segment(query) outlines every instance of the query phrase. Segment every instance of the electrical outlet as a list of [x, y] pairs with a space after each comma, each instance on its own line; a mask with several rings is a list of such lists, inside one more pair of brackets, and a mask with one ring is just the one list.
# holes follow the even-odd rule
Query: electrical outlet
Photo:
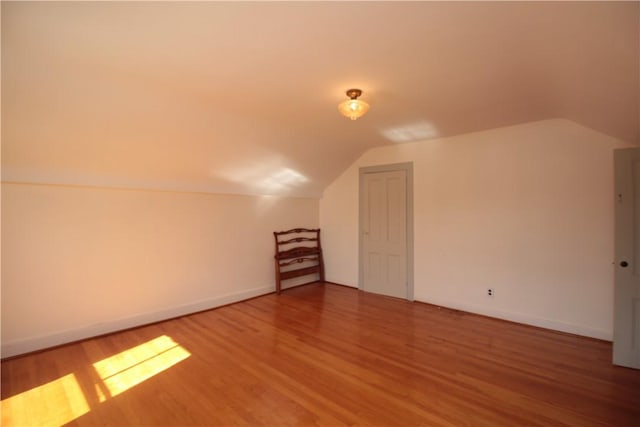
[[487, 295], [491, 297], [492, 297], [496, 294], [495, 293], [493, 288], [488, 288], [487, 291]]

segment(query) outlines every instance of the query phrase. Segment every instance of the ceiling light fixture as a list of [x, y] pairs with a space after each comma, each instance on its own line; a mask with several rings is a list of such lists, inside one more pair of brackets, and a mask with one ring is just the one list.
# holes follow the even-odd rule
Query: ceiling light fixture
[[356, 99], [363, 94], [360, 89], [350, 89], [346, 91], [346, 95], [351, 99], [341, 102], [338, 106], [338, 111], [344, 116], [353, 120], [363, 116], [367, 112], [369, 108], [369, 104], [363, 101]]

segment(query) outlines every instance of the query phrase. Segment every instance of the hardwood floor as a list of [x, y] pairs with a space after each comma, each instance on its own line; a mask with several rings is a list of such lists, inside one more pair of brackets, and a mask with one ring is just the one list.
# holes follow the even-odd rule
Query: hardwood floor
[[230, 425], [419, 426], [640, 426], [640, 371], [611, 366], [611, 343], [534, 328], [461, 312], [361, 292], [346, 287], [314, 284], [189, 316], [2, 362], [2, 425]]

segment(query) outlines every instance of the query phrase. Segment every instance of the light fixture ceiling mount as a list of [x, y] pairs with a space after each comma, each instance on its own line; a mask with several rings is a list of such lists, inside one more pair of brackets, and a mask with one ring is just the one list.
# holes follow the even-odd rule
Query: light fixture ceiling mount
[[358, 89], [350, 89], [346, 91], [346, 95], [351, 99], [341, 102], [338, 106], [338, 111], [344, 116], [353, 120], [363, 116], [367, 112], [369, 108], [369, 104], [365, 102], [358, 99], [357, 98], [362, 95], [362, 90]]

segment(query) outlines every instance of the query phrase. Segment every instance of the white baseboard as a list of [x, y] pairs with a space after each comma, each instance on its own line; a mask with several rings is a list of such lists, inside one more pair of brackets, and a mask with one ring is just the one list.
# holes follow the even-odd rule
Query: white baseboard
[[[266, 286], [225, 295], [154, 312], [137, 315], [46, 335], [2, 343], [1, 352], [2, 358], [11, 357], [76, 341], [169, 319], [245, 300], [270, 293], [274, 291], [273, 286]], [[592, 328], [521, 314], [436, 298], [422, 298], [417, 297], [416, 301], [469, 312], [529, 325], [610, 341], [614, 338], [612, 331]]]
[[455, 309], [486, 316], [510, 321], [543, 328], [609, 341], [613, 341], [613, 332], [606, 330], [587, 327], [580, 325], [571, 324], [549, 319], [540, 318], [524, 314], [477, 306], [461, 302], [435, 298], [416, 298], [417, 301], [448, 308]]
[[230, 304], [274, 292], [274, 286], [267, 286], [224, 295], [157, 311], [141, 314], [77, 328], [58, 332], [52, 334], [7, 342], [2, 342], [1, 353], [2, 358], [15, 356], [97, 336], [161, 321]]

